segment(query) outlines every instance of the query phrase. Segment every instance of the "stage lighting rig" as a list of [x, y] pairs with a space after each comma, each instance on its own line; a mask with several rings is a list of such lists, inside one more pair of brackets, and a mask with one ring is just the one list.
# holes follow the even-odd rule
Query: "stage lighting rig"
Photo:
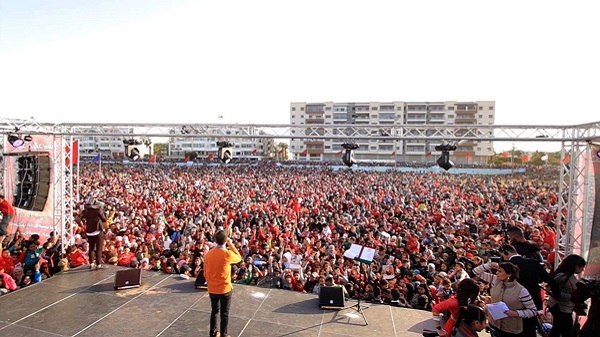
[[354, 158], [354, 150], [358, 149], [359, 145], [355, 143], [343, 143], [342, 146], [345, 150], [345, 152], [343, 156], [342, 157], [342, 161], [346, 166], [351, 167], [357, 162]]
[[217, 142], [218, 150], [218, 156], [221, 161], [226, 164], [230, 162], [233, 157], [233, 151], [234, 145], [232, 142], [228, 141], [219, 141]]
[[458, 147], [454, 144], [444, 143], [435, 147], [436, 152], [437, 151], [441, 151], [442, 153], [440, 157], [436, 161], [438, 165], [446, 171], [447, 171], [454, 166], [454, 164], [450, 159], [450, 151], [455, 151]]

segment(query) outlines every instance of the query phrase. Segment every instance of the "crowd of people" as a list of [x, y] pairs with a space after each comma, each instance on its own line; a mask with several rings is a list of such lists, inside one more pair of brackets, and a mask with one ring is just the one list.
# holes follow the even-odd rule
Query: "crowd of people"
[[[429, 173], [369, 172], [354, 170], [334, 171], [324, 166], [295, 167], [275, 165], [271, 162], [259, 162], [254, 166], [243, 165], [211, 166], [141, 165], [106, 164], [101, 167], [85, 164], [81, 172], [73, 234], [63, 257], [57, 236], [24, 238], [18, 231], [5, 236], [0, 262], [0, 288], [7, 292], [41, 281], [62, 270], [87, 265], [94, 270], [108, 264], [186, 275], [193, 278], [203, 274], [204, 256], [215, 245], [214, 236], [220, 228], [226, 232], [243, 257], [243, 261], [233, 266], [232, 277], [235, 283], [274, 287], [318, 295], [320, 287], [337, 285], [344, 288], [346, 296], [396, 306], [433, 311], [435, 316], [448, 310], [435, 306], [456, 297], [462, 281], [469, 279], [478, 294], [460, 307], [494, 298], [494, 283], [514, 281], [518, 274], [510, 262], [498, 263], [513, 246], [521, 255], [543, 261], [550, 272], [554, 261], [556, 232], [558, 213], [558, 173], [554, 167], [541, 167], [528, 174], [493, 176], [475, 176]], [[373, 262], [367, 265], [344, 257], [344, 253], [353, 243], [376, 249]], [[87, 221], [89, 208], [99, 209], [105, 219], [99, 229]], [[534, 315], [538, 304], [533, 301], [509, 316], [526, 318]], [[102, 233], [103, 249], [98, 257], [90, 257], [90, 246], [99, 246], [93, 236]], [[466, 307], [461, 309], [475, 325], [480, 314]]]

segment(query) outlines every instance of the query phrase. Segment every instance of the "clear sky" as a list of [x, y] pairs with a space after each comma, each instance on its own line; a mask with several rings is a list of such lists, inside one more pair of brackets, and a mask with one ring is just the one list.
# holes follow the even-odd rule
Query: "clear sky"
[[598, 42], [600, 4], [596, 1], [385, 1], [319, 0], [288, 1], [80, 0], [1, 0], [0, 5], [0, 115], [35, 119], [46, 122], [164, 122], [289, 123], [289, 102], [496, 100], [496, 124], [572, 124], [600, 120], [597, 107], [600, 49]]

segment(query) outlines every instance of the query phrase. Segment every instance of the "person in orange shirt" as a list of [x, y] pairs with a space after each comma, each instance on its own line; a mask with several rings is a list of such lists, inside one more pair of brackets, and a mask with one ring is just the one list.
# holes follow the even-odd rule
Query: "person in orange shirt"
[[223, 230], [219, 230], [215, 236], [216, 246], [207, 252], [204, 258], [204, 276], [207, 283], [207, 287], [210, 297], [211, 302], [210, 333], [211, 337], [219, 336], [219, 334], [216, 329], [217, 315], [220, 311], [220, 336], [228, 336], [227, 334], [229, 311], [232, 293], [231, 270], [231, 264], [239, 263], [242, 259], [241, 255]]

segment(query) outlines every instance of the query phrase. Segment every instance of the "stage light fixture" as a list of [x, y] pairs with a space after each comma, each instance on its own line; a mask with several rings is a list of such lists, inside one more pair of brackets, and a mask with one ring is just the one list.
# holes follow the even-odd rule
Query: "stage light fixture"
[[232, 142], [226, 141], [219, 141], [217, 142], [218, 150], [218, 156], [221, 161], [226, 164], [230, 162], [233, 157], [233, 149], [234, 145]]
[[31, 135], [27, 135], [23, 137], [23, 140], [27, 142], [29, 142], [33, 141], [33, 139]]
[[8, 136], [8, 140], [11, 145], [16, 148], [23, 146], [25, 142], [21, 137], [15, 134], [9, 134]]
[[600, 157], [600, 152], [599, 150], [596, 154], [599, 159]]
[[342, 146], [345, 150], [345, 152], [343, 156], [342, 157], [342, 161], [346, 166], [351, 167], [355, 164], [356, 164], [356, 160], [354, 158], [354, 150], [358, 149], [359, 145], [355, 143], [343, 143]]
[[437, 159], [437, 164], [446, 171], [447, 171], [454, 166], [454, 164], [450, 159], [450, 153], [446, 151], [445, 151], [441, 154], [440, 158]]
[[134, 146], [129, 146], [128, 149], [128, 158], [134, 161], [136, 161], [140, 159], [141, 157], [140, 152], [138, 148]]

